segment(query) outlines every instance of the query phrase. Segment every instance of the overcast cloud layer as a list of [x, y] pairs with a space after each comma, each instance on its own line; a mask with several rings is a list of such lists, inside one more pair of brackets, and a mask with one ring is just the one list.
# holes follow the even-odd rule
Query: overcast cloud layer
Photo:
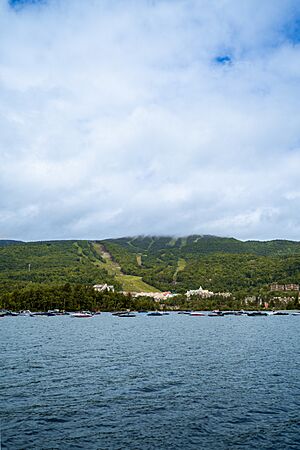
[[300, 239], [300, 4], [298, 0], [84, 0], [63, 0], [31, 5], [0, 0], [0, 237], [30, 240], [66, 238], [100, 238], [140, 234], [212, 234], [261, 239], [279, 238]]

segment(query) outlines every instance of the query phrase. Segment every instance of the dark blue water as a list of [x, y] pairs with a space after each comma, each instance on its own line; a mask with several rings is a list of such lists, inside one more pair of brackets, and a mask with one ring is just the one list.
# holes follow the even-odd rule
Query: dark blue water
[[257, 449], [300, 449], [300, 372], [299, 343], [300, 317], [291, 316], [255, 317], [225, 317], [221, 318], [193, 317], [174, 314], [162, 317], [119, 318], [106, 314], [90, 319], [75, 319], [68, 316], [56, 317], [7, 317], [0, 320], [1, 370], [0, 391], [2, 449]]

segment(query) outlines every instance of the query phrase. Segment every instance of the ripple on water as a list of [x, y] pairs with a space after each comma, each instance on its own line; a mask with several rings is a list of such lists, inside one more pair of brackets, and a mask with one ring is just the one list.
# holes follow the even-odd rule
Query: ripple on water
[[110, 314], [104, 314], [87, 322], [76, 321], [69, 317], [50, 317], [40, 321], [18, 318], [2, 319], [0, 333], [0, 360], [2, 375], [0, 380], [2, 449], [150, 449], [268, 449], [276, 450], [300, 448], [299, 431], [299, 390], [299, 322], [288, 317], [276, 318], [276, 323], [268, 317], [260, 318], [228, 317], [222, 321], [207, 320], [199, 322], [185, 316], [173, 314], [153, 321], [142, 315], [137, 317], [134, 322], [117, 321]]

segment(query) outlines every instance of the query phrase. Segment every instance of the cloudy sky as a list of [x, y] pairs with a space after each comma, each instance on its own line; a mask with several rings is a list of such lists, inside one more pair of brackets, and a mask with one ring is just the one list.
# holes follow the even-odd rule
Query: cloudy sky
[[213, 234], [248, 239], [286, 238], [300, 240], [300, 2], [296, 0], [58, 0], [39, 1], [0, 0], [0, 238], [31, 240], [79, 238], [95, 239], [140, 234]]

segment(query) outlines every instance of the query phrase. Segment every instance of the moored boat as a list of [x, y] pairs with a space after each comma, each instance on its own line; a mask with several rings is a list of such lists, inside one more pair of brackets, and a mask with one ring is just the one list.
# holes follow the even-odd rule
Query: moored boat
[[121, 313], [117, 314], [118, 317], [125, 318], [130, 317], [128, 318], [135, 317], [137, 316], [134, 313], [130, 312], [123, 312], [125, 313]]
[[48, 312], [44, 312], [38, 311], [37, 312], [33, 312], [32, 315], [38, 317], [46, 317], [48, 316]]
[[149, 316], [163, 316], [163, 313], [158, 311], [153, 311], [155, 312], [150, 312], [146, 315]]
[[282, 311], [272, 311], [267, 313], [269, 314], [267, 315], [280, 316], [288, 316], [289, 314], [288, 312]]
[[89, 318], [93, 317], [93, 314], [89, 311], [83, 311], [79, 312], [71, 313], [72, 317], [77, 318]]
[[247, 312], [247, 316], [252, 317], [256, 316], [257, 317], [267, 316], [270, 315], [266, 312], [260, 311], [255, 311], [251, 312]]
[[34, 316], [31, 312], [30, 310], [22, 310], [19, 312], [19, 316], [32, 316], [32, 317]]

